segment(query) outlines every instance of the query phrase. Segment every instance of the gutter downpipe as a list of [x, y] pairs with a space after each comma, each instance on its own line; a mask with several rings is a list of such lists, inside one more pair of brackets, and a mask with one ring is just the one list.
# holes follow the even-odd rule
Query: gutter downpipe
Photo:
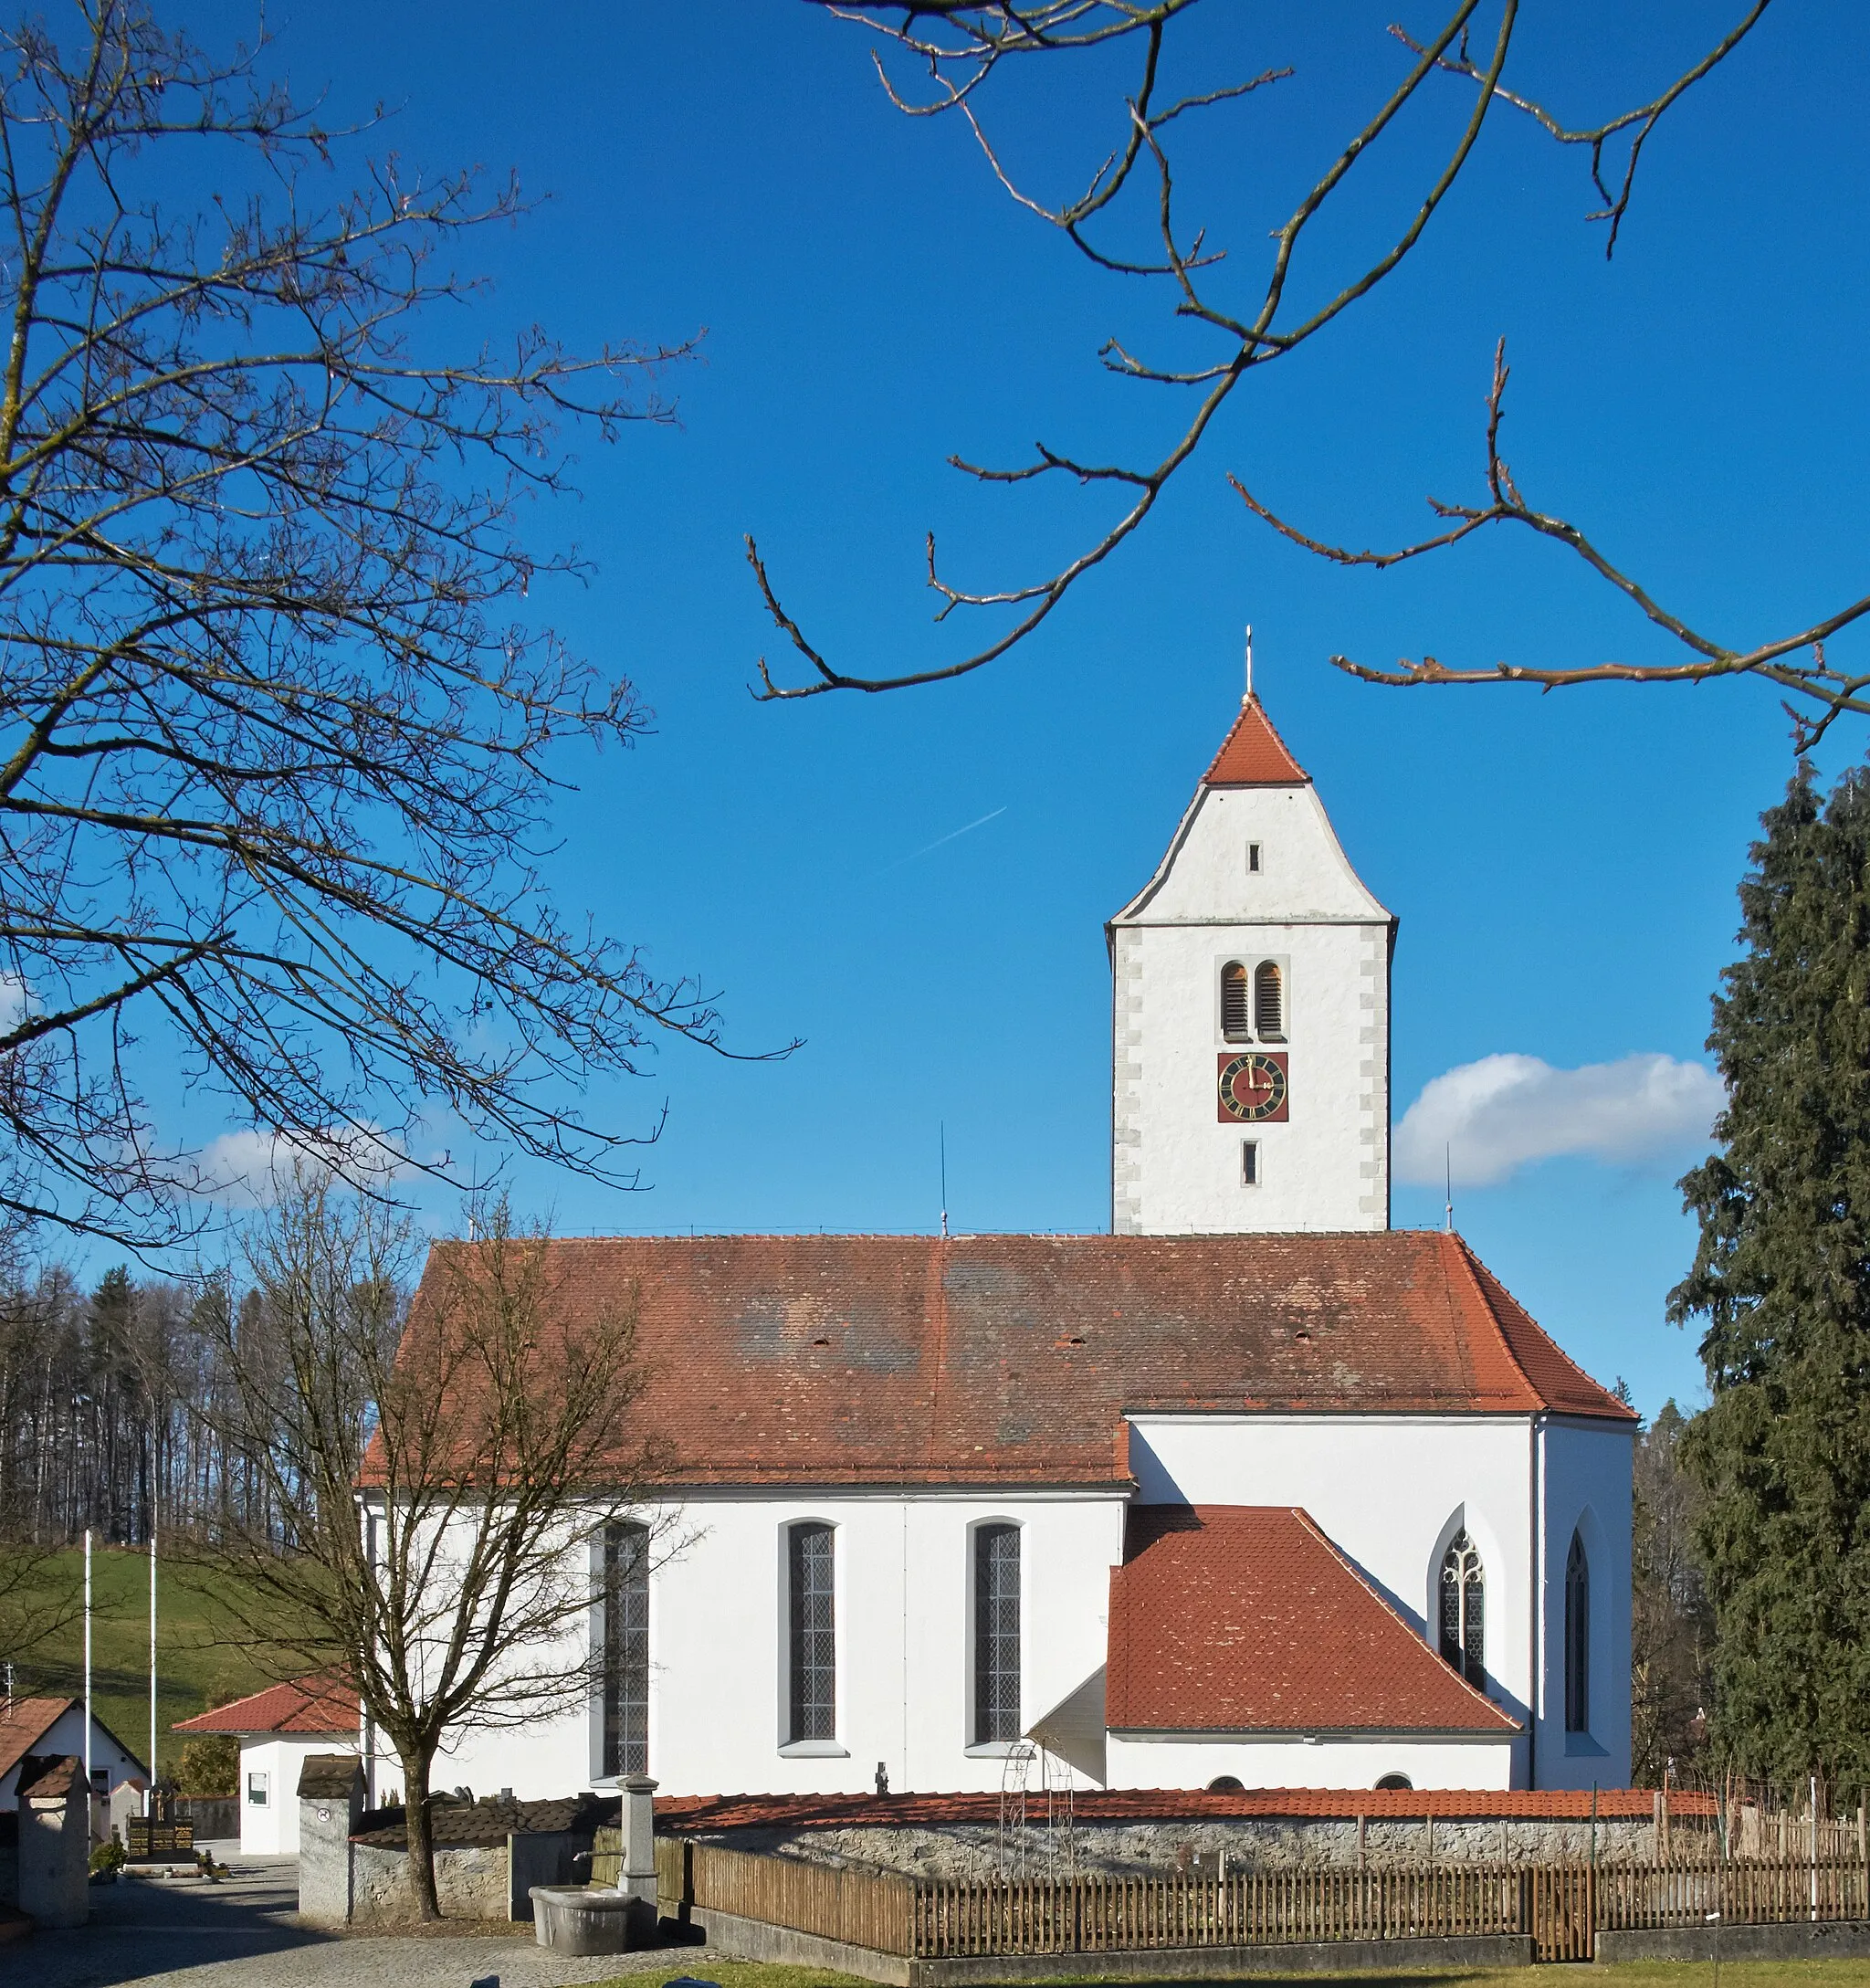
[[1528, 1788], [1536, 1789], [1539, 1784], [1537, 1772], [1539, 1720], [1541, 1714], [1544, 1675], [1542, 1542], [1544, 1534], [1546, 1415], [1535, 1415], [1529, 1423], [1529, 1619], [1531, 1669], [1529, 1692], [1528, 1748]]

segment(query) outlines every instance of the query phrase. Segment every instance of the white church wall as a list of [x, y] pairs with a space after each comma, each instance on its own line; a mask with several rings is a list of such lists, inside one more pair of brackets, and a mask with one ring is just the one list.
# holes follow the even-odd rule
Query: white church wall
[[1515, 1740], [1510, 1736], [1457, 1739], [1277, 1736], [1231, 1737], [1226, 1735], [1150, 1736], [1111, 1733], [1106, 1744], [1109, 1787], [1204, 1789], [1219, 1777], [1231, 1775], [1245, 1788], [1373, 1788], [1384, 1775], [1405, 1774], [1413, 1787], [1424, 1789], [1506, 1789], [1514, 1785]]
[[[894, 1789], [996, 1791], [1003, 1778], [1005, 1746], [970, 1746], [972, 1528], [986, 1520], [1007, 1520], [1021, 1525], [1023, 1724], [1066, 1699], [1105, 1663], [1109, 1568], [1121, 1558], [1123, 1499], [1114, 1494], [880, 1495], [844, 1492], [832, 1495], [695, 1498], [671, 1514], [666, 1538], [684, 1541], [650, 1574], [649, 1771], [667, 1793], [869, 1792], [880, 1761]], [[812, 1518], [835, 1526], [836, 1741], [785, 1746], [784, 1528]], [[463, 1733], [436, 1771], [436, 1782], [485, 1791], [510, 1785], [522, 1800], [603, 1784], [596, 1719], [588, 1711], [535, 1722], [522, 1731]]]
[[[1634, 1425], [1552, 1421], [1542, 1431], [1542, 1499], [1546, 1515], [1542, 1573], [1543, 1583], [1541, 1679], [1537, 1732], [1537, 1774], [1540, 1787], [1626, 1786], [1632, 1771], [1630, 1725], [1632, 1477]], [[1583, 1538], [1590, 1568], [1590, 1726], [1583, 1734], [1566, 1731], [1565, 1660], [1566, 1569], [1574, 1531]]]
[[1464, 1526], [1480, 1551], [1486, 1579], [1486, 1656], [1489, 1693], [1513, 1718], [1527, 1719], [1533, 1697], [1531, 1488], [1529, 1424], [1525, 1418], [1402, 1415], [1345, 1416], [1140, 1413], [1130, 1416], [1130, 1460], [1142, 1502], [1301, 1507], [1426, 1640], [1434, 1641], [1434, 1607], [1441, 1557], [1453, 1532]]
[[[1354, 876], [1311, 787], [1203, 789], [1157, 881], [1113, 922], [1113, 1225], [1119, 1233], [1239, 1233], [1381, 1229], [1388, 1225], [1390, 916]], [[1222, 1121], [1216, 1109], [1217, 1057], [1260, 1047], [1285, 1057], [1289, 1070], [1289, 1117], [1285, 1121]], [[1284, 1027], [1277, 1038], [1230, 1044], [1222, 1032], [1220, 972], [1234, 961], [1277, 960], [1284, 978]], [[1242, 1141], [1257, 1142], [1258, 1181], [1243, 1180]], [[1260, 848], [1261, 870], [1247, 869], [1248, 845]]]

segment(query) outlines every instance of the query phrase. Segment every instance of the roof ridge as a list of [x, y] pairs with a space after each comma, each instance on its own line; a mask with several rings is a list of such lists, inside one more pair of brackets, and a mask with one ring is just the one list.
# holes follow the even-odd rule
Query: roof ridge
[[1340, 1549], [1303, 1507], [1287, 1507], [1299, 1521], [1327, 1550], [1350, 1576], [1370, 1595], [1432, 1660], [1444, 1666], [1452, 1678], [1472, 1697], [1491, 1710], [1513, 1730], [1524, 1730], [1524, 1722], [1517, 1720], [1451, 1665], [1447, 1665], [1385, 1595]]

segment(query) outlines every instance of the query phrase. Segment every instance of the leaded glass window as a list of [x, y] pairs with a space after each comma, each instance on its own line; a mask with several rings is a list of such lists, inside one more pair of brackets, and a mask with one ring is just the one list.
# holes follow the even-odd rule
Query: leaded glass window
[[1021, 1730], [1021, 1594], [1020, 1529], [1009, 1522], [978, 1526], [974, 1537], [975, 1744], [1019, 1738]]
[[806, 1521], [790, 1526], [787, 1535], [790, 1657], [789, 1742], [834, 1739], [836, 1731], [834, 1529], [825, 1522]]
[[1485, 1687], [1485, 1580], [1479, 1554], [1464, 1529], [1450, 1542], [1443, 1562], [1440, 1580], [1440, 1654], [1478, 1689]]
[[644, 1524], [624, 1522], [606, 1526], [604, 1538], [603, 1648], [604, 1773], [610, 1776], [648, 1772], [648, 1688], [649, 1528]]

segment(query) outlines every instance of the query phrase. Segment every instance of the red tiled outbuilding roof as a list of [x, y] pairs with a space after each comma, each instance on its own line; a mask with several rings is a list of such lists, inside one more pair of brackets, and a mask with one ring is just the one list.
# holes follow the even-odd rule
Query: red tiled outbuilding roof
[[[1154, 1790], [1077, 1790], [1072, 1798], [1077, 1824], [1268, 1818], [1298, 1819], [1366, 1816], [1372, 1820], [1649, 1820], [1655, 1813], [1655, 1793], [1647, 1789], [1554, 1790], [1456, 1790], [1261, 1789], [1228, 1792]], [[843, 1795], [730, 1794], [656, 1798], [657, 1830], [687, 1833], [749, 1827], [826, 1828], [867, 1825], [887, 1827], [995, 1825], [1002, 1816], [998, 1793], [846, 1794]], [[1709, 1795], [1676, 1791], [1669, 1796], [1672, 1814], [1711, 1818], [1717, 1805]]]
[[1144, 1506], [1128, 1513], [1124, 1563], [1111, 1570], [1106, 1723], [1112, 1731], [1342, 1732], [1511, 1734], [1519, 1725], [1440, 1658], [1345, 1559], [1303, 1510], [1294, 1508]]
[[321, 1673], [278, 1684], [173, 1725], [175, 1732], [247, 1734], [270, 1733], [341, 1734], [354, 1736], [359, 1731], [360, 1715], [357, 1696], [343, 1678]]
[[[39, 1696], [20, 1698], [0, 1705], [0, 1777], [31, 1754], [66, 1712], [79, 1712], [81, 1730], [83, 1700], [73, 1697]], [[92, 1724], [96, 1731], [100, 1732], [142, 1772], [148, 1772], [135, 1755], [93, 1714]]]
[[1245, 701], [1220, 750], [1203, 778], [1203, 785], [1251, 785], [1309, 784], [1309, 776], [1299, 767], [1266, 716], [1257, 698], [1250, 696]]
[[[541, 1283], [566, 1331], [610, 1309], [634, 1306], [645, 1383], [629, 1417], [666, 1450], [661, 1481], [703, 1485], [1013, 1483], [1129, 1487], [1123, 1415], [1140, 1410], [1572, 1415], [1629, 1422], [1632, 1412], [1569, 1362], [1453, 1236], [1434, 1231], [1350, 1234], [1187, 1236], [708, 1236], [550, 1241]], [[412, 1311], [411, 1335], [436, 1329], [442, 1253], [477, 1246], [439, 1244]]]

